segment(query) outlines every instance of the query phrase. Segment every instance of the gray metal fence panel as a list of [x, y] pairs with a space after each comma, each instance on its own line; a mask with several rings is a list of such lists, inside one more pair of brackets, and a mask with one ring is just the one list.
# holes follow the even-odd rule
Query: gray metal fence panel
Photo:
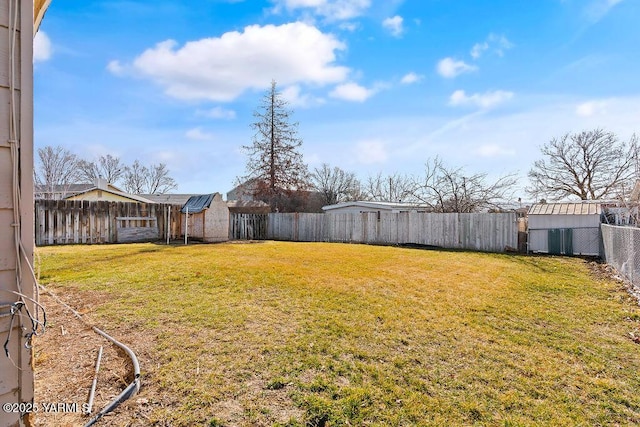
[[640, 228], [616, 226], [606, 225], [601, 225], [604, 251], [604, 255], [606, 262], [615, 268], [620, 274], [633, 283], [635, 287], [640, 287]]

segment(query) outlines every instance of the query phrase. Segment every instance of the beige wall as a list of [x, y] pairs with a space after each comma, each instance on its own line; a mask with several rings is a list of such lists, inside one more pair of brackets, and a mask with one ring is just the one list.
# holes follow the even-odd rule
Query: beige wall
[[210, 208], [205, 211], [204, 235], [203, 240], [206, 242], [214, 242], [229, 241], [229, 210], [227, 204], [222, 200], [222, 196], [220, 194], [216, 194], [211, 204]]
[[[8, 305], [17, 301], [18, 297], [9, 292], [17, 290], [16, 275], [16, 250], [13, 238], [13, 213], [15, 208], [12, 197], [13, 182], [11, 152], [9, 143], [10, 135], [9, 123], [11, 114], [10, 105], [11, 93], [10, 86], [11, 66], [9, 18], [9, 2], [19, 7], [19, 30], [14, 57], [14, 80], [16, 87], [13, 96], [18, 124], [17, 144], [20, 148], [19, 166], [20, 170], [19, 182], [21, 193], [20, 237], [25, 250], [25, 260], [21, 260], [23, 275], [20, 285], [25, 295], [33, 299], [35, 293], [27, 262], [32, 262], [34, 249], [33, 218], [33, 99], [32, 91], [33, 71], [32, 63], [33, 5], [32, 0], [5, 0], [0, 3], [0, 87], [0, 342], [5, 342], [8, 333], [10, 317], [5, 315], [9, 309]], [[7, 402], [29, 402], [33, 400], [34, 378], [31, 364], [32, 352], [24, 347], [25, 342], [20, 329], [20, 322], [29, 330], [28, 319], [23, 317], [20, 321], [16, 318], [9, 348], [13, 360], [20, 368], [15, 367], [2, 351], [0, 355], [0, 405]], [[0, 412], [0, 427], [28, 424], [28, 420], [21, 420], [18, 415]], [[33, 304], [29, 303], [30, 311], [35, 312]]]

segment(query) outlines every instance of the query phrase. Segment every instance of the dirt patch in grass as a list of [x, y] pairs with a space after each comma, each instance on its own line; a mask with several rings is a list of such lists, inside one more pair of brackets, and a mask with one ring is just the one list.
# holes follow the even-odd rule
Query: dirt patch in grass
[[[36, 338], [35, 345], [36, 390], [34, 400], [42, 410], [36, 414], [36, 425], [45, 426], [70, 426], [83, 425], [124, 389], [128, 385], [130, 369], [128, 358], [121, 350], [98, 335], [91, 328], [81, 321], [47, 292], [42, 292], [40, 301], [46, 308], [48, 320], [46, 334]], [[88, 312], [104, 299], [91, 292], [79, 292], [71, 297], [69, 303], [75, 303], [80, 312]], [[88, 409], [88, 399], [95, 372], [95, 366], [100, 346], [103, 350], [97, 384], [91, 415], [84, 414]]]
[[627, 292], [637, 300], [638, 304], [640, 304], [640, 288], [629, 281], [622, 276], [611, 266], [599, 260], [593, 260], [588, 262], [588, 266], [592, 274], [596, 279], [600, 280], [616, 282]]
[[[40, 301], [47, 310], [48, 326], [45, 334], [37, 338], [35, 358], [36, 376], [35, 402], [39, 402], [50, 408], [52, 404], [64, 403], [65, 407], [49, 412], [39, 412], [35, 418], [35, 426], [54, 426], [69, 427], [82, 426], [115, 398], [131, 381], [132, 368], [129, 357], [121, 350], [93, 331], [88, 324], [99, 326], [92, 314], [94, 309], [105, 302], [106, 296], [99, 292], [75, 291], [62, 297], [54, 292], [42, 291]], [[143, 370], [140, 392], [98, 421], [96, 425], [123, 426], [174, 425], [162, 420], [162, 416], [151, 417], [152, 413], [165, 413], [183, 405], [185, 397], [167, 390], [157, 378], [162, 362], [156, 349], [156, 336], [146, 331], [137, 324], [131, 323], [108, 331], [113, 337], [133, 348]], [[210, 419], [210, 425], [247, 425], [246, 420], [253, 412], [265, 414], [264, 408], [256, 408], [255, 401], [269, 401], [268, 419], [271, 423], [262, 422], [258, 425], [271, 425], [281, 420], [284, 425], [288, 420], [302, 417], [302, 411], [293, 405], [288, 395], [291, 384], [277, 383], [266, 384], [264, 380], [254, 378], [242, 384], [242, 396], [232, 396], [228, 399], [212, 402], [208, 411], [216, 415]], [[98, 350], [102, 345], [103, 351], [93, 407], [90, 415], [82, 413], [86, 408], [90, 389], [94, 376]], [[196, 378], [202, 376], [204, 382], [206, 373], [197, 363], [189, 374]], [[76, 308], [83, 316], [82, 322], [59, 301]]]

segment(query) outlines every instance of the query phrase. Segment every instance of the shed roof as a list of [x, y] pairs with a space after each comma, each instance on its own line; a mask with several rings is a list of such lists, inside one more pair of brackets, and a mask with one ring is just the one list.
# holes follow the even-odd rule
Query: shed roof
[[544, 204], [534, 204], [529, 210], [528, 215], [601, 215], [601, 203], [546, 203]]
[[199, 213], [206, 209], [210, 207], [216, 193], [211, 194], [197, 195], [190, 197], [187, 201], [182, 207], [181, 212], [184, 213], [189, 212], [187, 213], [194, 214]]

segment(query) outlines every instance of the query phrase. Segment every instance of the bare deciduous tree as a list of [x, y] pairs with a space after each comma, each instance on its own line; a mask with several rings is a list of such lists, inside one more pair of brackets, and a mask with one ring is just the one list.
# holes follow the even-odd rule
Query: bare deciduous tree
[[363, 189], [366, 199], [374, 201], [395, 202], [410, 202], [414, 201], [415, 183], [411, 177], [403, 175], [397, 173], [385, 176], [381, 172], [376, 175], [368, 177]]
[[163, 194], [177, 187], [175, 180], [169, 176], [169, 171], [165, 164], [161, 163], [152, 165], [150, 167], [146, 167], [136, 160], [132, 165], [125, 168], [123, 180], [125, 191], [135, 194]]
[[245, 181], [253, 179], [256, 183], [254, 196], [271, 204], [273, 209], [277, 209], [276, 202], [298, 190], [305, 190], [308, 186], [308, 170], [299, 151], [302, 141], [298, 135], [297, 129], [298, 123], [290, 122], [292, 111], [287, 108], [287, 103], [276, 89], [276, 82], [272, 81], [270, 90], [265, 94], [259, 107], [254, 113], [256, 120], [251, 126], [255, 131], [252, 145], [242, 147], [249, 155], [246, 167], [247, 175], [240, 180]]
[[354, 173], [347, 172], [337, 167], [332, 168], [327, 164], [322, 164], [320, 168], [315, 168], [311, 174], [311, 184], [313, 189], [321, 193], [323, 198], [323, 203], [328, 205], [353, 200], [357, 200], [361, 193], [360, 187], [360, 183], [357, 179]]
[[559, 138], [554, 138], [540, 149], [543, 157], [535, 162], [533, 167], [529, 172], [530, 186], [526, 190], [535, 197], [542, 196], [557, 200], [574, 196], [582, 200], [617, 197], [623, 183], [628, 183], [633, 176], [636, 159], [636, 150], [637, 140], [634, 134], [629, 143], [621, 142], [615, 134], [599, 129], [571, 134], [568, 133]]
[[452, 168], [445, 165], [439, 158], [427, 160], [424, 179], [416, 183], [414, 197], [428, 206], [433, 212], [457, 212], [468, 213], [477, 212], [487, 209], [498, 209], [505, 201], [509, 199], [517, 182], [515, 175], [507, 175], [499, 178], [493, 182], [489, 181], [487, 173], [479, 173], [471, 174], [467, 173], [461, 168]]
[[174, 179], [169, 176], [169, 171], [165, 163], [152, 164], [148, 169], [147, 181], [147, 192], [150, 194], [164, 194], [176, 188], [177, 184]]
[[125, 167], [121, 162], [119, 158], [107, 154], [106, 156], [101, 156], [95, 161], [80, 160], [78, 165], [79, 171], [79, 179], [88, 182], [94, 182], [98, 178], [104, 178], [108, 183], [116, 184], [123, 176], [125, 172]]
[[38, 149], [38, 165], [34, 173], [34, 180], [44, 198], [53, 198], [56, 193], [60, 193], [63, 198], [70, 185], [77, 181], [78, 163], [79, 161], [76, 155], [60, 146], [47, 146]]
[[127, 166], [125, 169], [123, 181], [125, 191], [134, 194], [141, 194], [145, 193], [146, 183], [146, 176], [148, 175], [148, 171], [146, 167], [140, 164], [140, 163], [137, 159], [131, 166]]

